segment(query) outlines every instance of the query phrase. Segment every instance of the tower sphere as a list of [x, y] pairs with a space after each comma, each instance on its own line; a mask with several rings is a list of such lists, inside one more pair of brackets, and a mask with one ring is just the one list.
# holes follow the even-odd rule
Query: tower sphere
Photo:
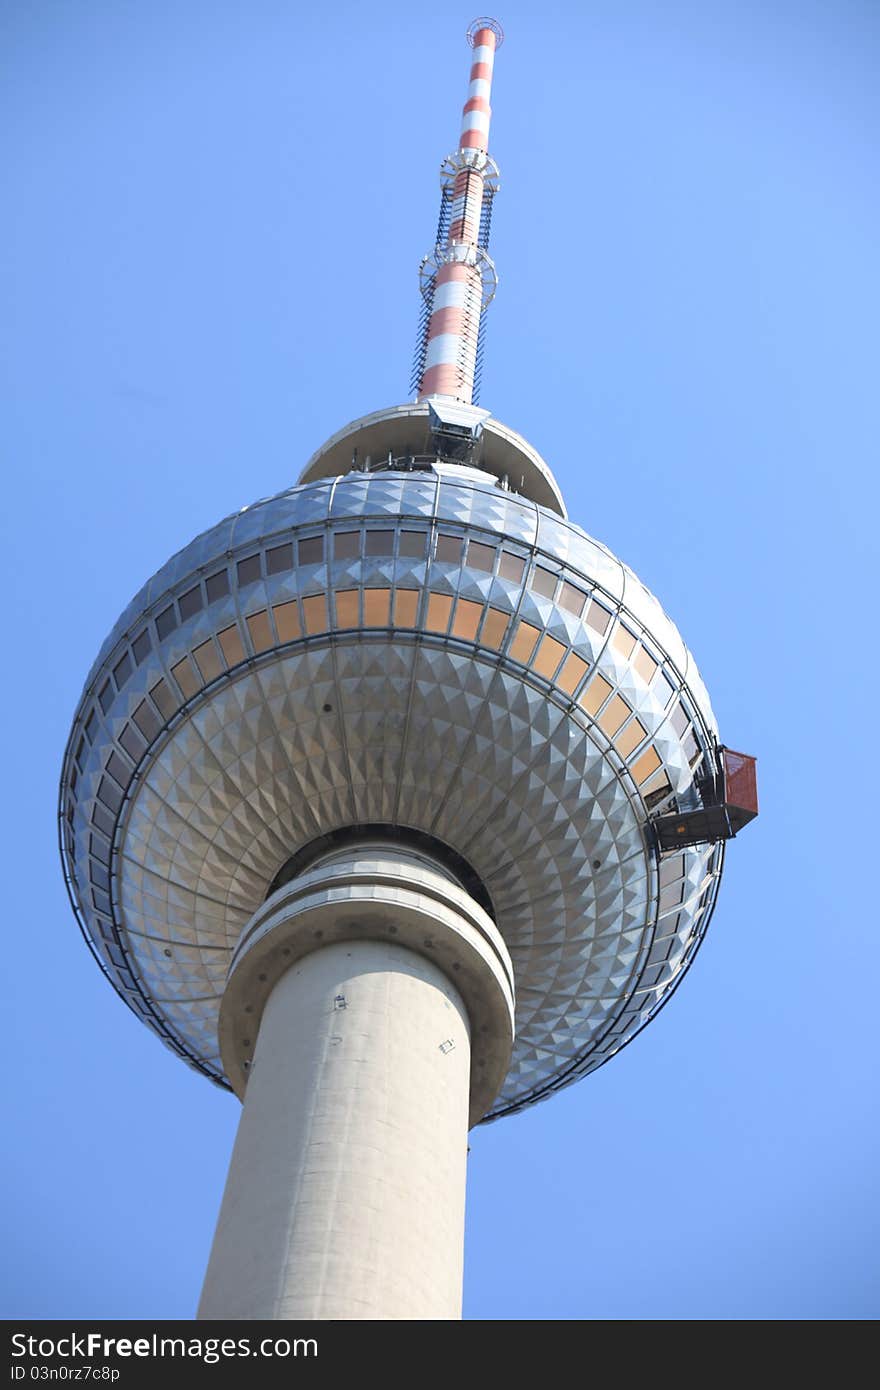
[[220, 1085], [237, 1085], [219, 1053], [218, 1018], [227, 971], [242, 928], [280, 882], [349, 835], [379, 835], [431, 848], [489, 912], [511, 953], [516, 991], [516, 1035], [509, 1070], [485, 1119], [520, 1109], [596, 1068], [628, 1041], [664, 1002], [694, 955], [715, 903], [724, 845], [705, 843], [657, 858], [648, 816], [669, 801], [689, 805], [698, 768], [712, 759], [717, 729], [695, 662], [658, 602], [626, 565], [567, 518], [551, 470], [521, 437], [481, 411], [481, 469], [438, 458], [427, 402], [377, 412], [343, 430], [311, 459], [298, 486], [244, 508], [195, 539], [152, 577], [121, 614], [87, 679], [64, 761], [61, 816], [65, 871], [81, 926], [101, 966], [130, 1007], [173, 1049]]

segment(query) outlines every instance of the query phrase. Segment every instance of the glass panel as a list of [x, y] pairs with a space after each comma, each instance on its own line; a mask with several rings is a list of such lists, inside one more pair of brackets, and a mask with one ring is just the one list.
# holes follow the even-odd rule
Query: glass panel
[[475, 640], [480, 621], [483, 613], [483, 605], [472, 601], [460, 598], [457, 603], [452, 630], [452, 636], [470, 640]]
[[616, 693], [603, 711], [598, 720], [599, 725], [609, 737], [613, 737], [631, 712], [630, 708], [622, 696]]
[[215, 678], [221, 674], [222, 668], [217, 650], [212, 639], [208, 639], [194, 650], [192, 654], [201, 672], [203, 678], [206, 682]]
[[133, 724], [129, 723], [124, 728], [119, 738], [120, 744], [136, 764], [145, 750], [145, 742]]
[[113, 701], [114, 693], [111, 683], [108, 678], [99, 694], [99, 702], [104, 713], [106, 713]]
[[297, 639], [302, 635], [297, 600], [292, 600], [272, 607], [279, 640], [286, 643]]
[[298, 561], [300, 565], [322, 563], [324, 555], [324, 537], [320, 535], [300, 540], [298, 544]]
[[614, 633], [612, 641], [612, 645], [626, 660], [631, 657], [636, 641], [635, 636], [626, 628], [622, 625], [618, 625]]
[[365, 541], [365, 554], [369, 556], [388, 556], [393, 554], [394, 542], [394, 532], [390, 530], [367, 530]]
[[480, 542], [470, 541], [467, 550], [467, 562], [468, 566], [490, 573], [494, 570], [495, 552], [494, 547]]
[[669, 884], [684, 876], [684, 859], [682, 855], [677, 854], [661, 860], [659, 872], [659, 882], [661, 887], [665, 887]]
[[203, 606], [201, 587], [198, 585], [181, 595], [178, 601], [178, 605], [182, 621], [185, 621], [201, 610]]
[[567, 693], [571, 694], [584, 676], [588, 668], [588, 663], [572, 652], [565, 661], [557, 678], [557, 685]]
[[229, 593], [229, 581], [227, 569], [223, 569], [206, 579], [205, 584], [208, 603], [212, 603]]
[[552, 599], [555, 592], [557, 581], [557, 574], [537, 565], [531, 579], [530, 588], [537, 593]]
[[415, 628], [420, 592], [415, 590], [402, 590], [398, 589], [395, 594], [394, 615], [394, 625], [400, 627]]
[[237, 578], [239, 587], [245, 586], [261, 578], [261, 556], [256, 554], [239, 561], [237, 565]]
[[113, 751], [108, 760], [106, 766], [106, 770], [123, 789], [127, 786], [131, 778], [131, 770], [117, 752]]
[[267, 610], [262, 610], [254, 614], [247, 616], [246, 621], [254, 649], [257, 653], [270, 649], [274, 644], [274, 638], [272, 633]]
[[177, 627], [178, 623], [176, 612], [173, 605], [167, 608], [157, 615], [155, 622], [158, 635], [161, 640], [168, 636]]
[[424, 558], [426, 551], [426, 532], [402, 531], [400, 535], [398, 553], [400, 557], [417, 558]]
[[508, 624], [510, 615], [500, 610], [490, 607], [487, 611], [480, 639], [482, 644], [495, 650], [499, 650], [502, 645]]
[[359, 589], [338, 591], [335, 595], [336, 628], [355, 628], [359, 626]]
[[525, 569], [525, 559], [503, 549], [499, 565], [499, 576], [509, 581], [516, 583], [521, 582]]
[[364, 594], [364, 625], [371, 627], [386, 627], [390, 625], [390, 610], [391, 590], [386, 588], [379, 589], [365, 589]]
[[681, 704], [677, 704], [675, 707], [671, 716], [671, 723], [676, 733], [681, 737], [685, 732], [689, 724], [689, 718]]
[[631, 768], [632, 775], [637, 784], [641, 785], [661, 764], [661, 758], [652, 744], [637, 760]]
[[[310, 635], [325, 632], [327, 628], [326, 599], [324, 594], [306, 597], [301, 601], [302, 615], [306, 633]], [[322, 538], [317, 539], [323, 544]]]
[[109, 837], [113, 836], [114, 828], [114, 822], [112, 818], [101, 805], [95, 804], [93, 807], [91, 819], [93, 824], [100, 829]]
[[171, 668], [171, 673], [181, 690], [185, 698], [189, 698], [194, 695], [201, 686], [201, 682], [196, 673], [188, 655]]
[[449, 563], [458, 564], [461, 558], [462, 538], [444, 534], [439, 534], [437, 538], [436, 555], [437, 560]]
[[292, 541], [266, 550], [266, 568], [267, 576], [291, 570], [293, 566], [293, 550]]
[[132, 669], [132, 663], [130, 655], [126, 652], [113, 669], [113, 675], [118, 689], [121, 689], [131, 673]]
[[558, 599], [560, 606], [578, 616], [582, 614], [587, 598], [587, 594], [568, 581], [564, 581]]
[[638, 719], [633, 719], [615, 740], [615, 746], [621, 757], [626, 758], [647, 736], [647, 731]]
[[533, 669], [546, 678], [550, 680], [557, 669], [566, 650], [565, 646], [555, 639], [545, 634], [533, 664]]
[[150, 689], [150, 695], [165, 719], [169, 719], [178, 707], [178, 702], [164, 680], [160, 681]]
[[152, 645], [148, 630], [144, 630], [138, 636], [132, 644], [132, 649], [136, 664], [139, 665], [145, 660], [149, 653]]
[[428, 601], [428, 607], [425, 625], [428, 630], [443, 632], [447, 631], [452, 605], [452, 596], [430, 593]]
[[240, 633], [236, 625], [232, 625], [219, 633], [218, 638], [227, 666], [234, 667], [245, 659], [245, 653]]
[[360, 533], [357, 531], [337, 532], [334, 537], [334, 556], [336, 560], [345, 560], [358, 558], [360, 551]]
[[117, 813], [122, 801], [122, 794], [110, 778], [103, 776], [99, 785], [97, 795], [98, 800], [113, 813]]
[[658, 664], [643, 646], [637, 653], [633, 663], [636, 670], [648, 685], [652, 681], [657, 669]]
[[663, 887], [659, 899], [659, 912], [663, 912], [671, 908], [680, 905], [683, 899], [684, 880], [682, 879]]
[[591, 714], [595, 715], [600, 707], [611, 693], [612, 685], [600, 675], [596, 673], [581, 693], [578, 702], [581, 706]]
[[151, 706], [144, 700], [134, 712], [133, 719], [149, 743], [156, 736], [161, 726], [158, 718]]
[[606, 632], [611, 618], [611, 613], [595, 600], [591, 600], [586, 615], [586, 623], [602, 635]]
[[509, 655], [524, 664], [529, 662], [540, 634], [540, 630], [521, 619], [518, 625], [514, 637], [509, 649]]
[[93, 740], [97, 725], [97, 718], [94, 708], [90, 713], [85, 725], [85, 735], [90, 745]]

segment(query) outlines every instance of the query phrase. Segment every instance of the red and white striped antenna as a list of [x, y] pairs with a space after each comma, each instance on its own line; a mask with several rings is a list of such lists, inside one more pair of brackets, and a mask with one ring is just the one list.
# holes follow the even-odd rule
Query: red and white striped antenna
[[438, 395], [473, 405], [479, 388], [484, 314], [497, 289], [497, 275], [488, 250], [492, 203], [499, 186], [498, 168], [488, 152], [491, 113], [490, 98], [495, 53], [503, 41], [503, 30], [496, 20], [482, 16], [469, 26], [466, 37], [473, 50], [468, 96], [463, 109], [459, 146], [441, 165], [441, 206], [435, 247], [420, 263], [420, 283], [423, 305], [411, 384], [419, 400]]

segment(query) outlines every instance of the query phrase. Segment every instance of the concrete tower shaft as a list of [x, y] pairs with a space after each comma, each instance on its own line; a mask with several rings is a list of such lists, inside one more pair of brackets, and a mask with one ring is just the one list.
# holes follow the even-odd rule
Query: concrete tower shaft
[[488, 915], [432, 856], [378, 841], [330, 853], [272, 895], [244, 928], [232, 963], [222, 1006], [220, 1030], [224, 1063], [244, 1105], [199, 1310], [201, 1319], [458, 1318], [461, 1306], [467, 1128], [481, 1119], [506, 1075], [513, 1037], [513, 970], [504, 942]]

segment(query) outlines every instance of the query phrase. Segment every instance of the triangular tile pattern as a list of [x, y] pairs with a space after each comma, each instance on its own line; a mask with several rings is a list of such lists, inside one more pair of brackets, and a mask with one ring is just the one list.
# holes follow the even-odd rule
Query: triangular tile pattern
[[[145, 993], [192, 1050], [216, 1069], [216, 1011], [229, 951], [281, 863], [299, 846], [342, 824], [393, 819], [429, 830], [467, 857], [486, 882], [515, 961], [518, 988], [517, 1051], [497, 1111], [515, 1108], [601, 1063], [648, 1020], [676, 984], [701, 938], [716, 895], [722, 854], [709, 848], [683, 854], [683, 902], [665, 911], [656, 927], [656, 870], [644, 850], [642, 806], [605, 737], [583, 711], [502, 656], [433, 634], [388, 640], [377, 633], [295, 643], [252, 669], [242, 667], [185, 716], [157, 756], [141, 767], [132, 804], [126, 809], [116, 899], [118, 926]], [[169, 588], [191, 585], [199, 567], [235, 566], [234, 555], [252, 554], [271, 538], [332, 518], [351, 525], [427, 518], [526, 554], [536, 541], [546, 564], [568, 566], [564, 574], [586, 590], [599, 583], [607, 606], [623, 595], [630, 612], [656, 622], [653, 647], [673, 652], [681, 675], [693, 662], [656, 601], [612, 555], [577, 528], [488, 483], [381, 472], [292, 489], [227, 519], [172, 560], [138, 596], [101, 650], [112, 667], [127, 632], [143, 625], [151, 594], [167, 605]], [[91, 806], [115, 741], [147, 693], [180, 656], [240, 614], [330, 583], [344, 589], [359, 581], [421, 583], [425, 564], [379, 557], [346, 565], [320, 565], [263, 579], [208, 606], [157, 644], [104, 713], [94, 697], [107, 675], [97, 667], [83, 699], [82, 724], [91, 715], [91, 743], [82, 756], [73, 829], [77, 882], [86, 882]], [[432, 563], [440, 589], [521, 613], [599, 665], [648, 728], [677, 790], [692, 780], [667, 708], [595, 630], [535, 594], [478, 570]]]

